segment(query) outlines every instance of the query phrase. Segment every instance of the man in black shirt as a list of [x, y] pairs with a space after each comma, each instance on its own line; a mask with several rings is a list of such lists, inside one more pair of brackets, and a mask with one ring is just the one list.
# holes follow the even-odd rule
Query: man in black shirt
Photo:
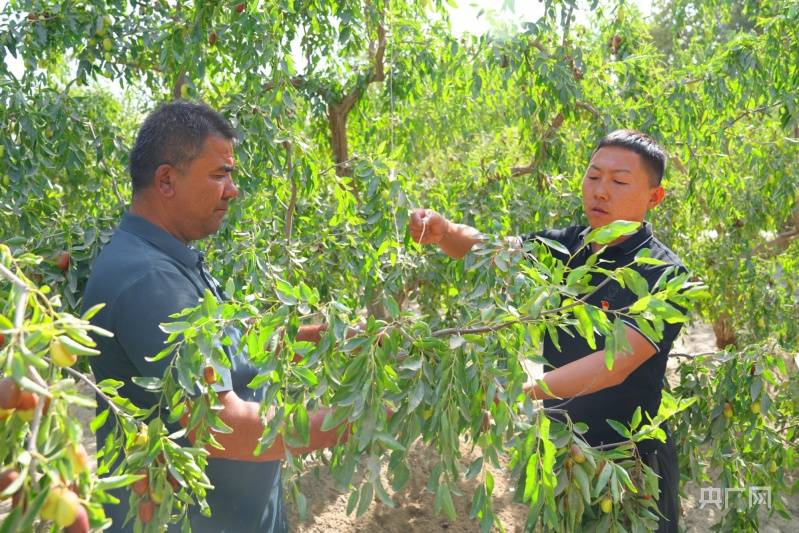
[[[659, 407], [668, 353], [681, 327], [681, 323], [665, 324], [662, 338], [656, 342], [639, 329], [634, 321], [625, 320], [629, 351], [616, 354], [613, 368], [609, 371], [605, 364], [604, 339], [598, 337], [596, 349], [592, 349], [582, 337], [558, 331], [559, 350], [546, 335], [542, 354], [555, 369], [544, 374], [543, 379], [553, 396], [571, 399], [562, 405], [573, 421], [588, 423], [589, 430], [585, 437], [590, 445], [612, 444], [623, 439], [606, 423], [607, 418], [628, 424], [639, 405], [644, 413], [654, 417]], [[662, 265], [631, 265], [652, 288], [668, 267], [684, 272], [680, 259], [652, 235], [651, 225], [644, 221], [646, 214], [663, 200], [666, 193], [660, 184], [665, 168], [666, 156], [662, 148], [649, 136], [633, 130], [617, 130], [603, 138], [593, 153], [582, 183], [583, 207], [590, 226], [578, 226], [530, 234], [519, 238], [523, 241], [540, 236], [559, 242], [573, 254], [581, 247], [588, 232], [617, 220], [640, 221], [642, 225], [636, 233], [621, 237], [609, 245], [601, 255], [605, 268], [614, 269], [630, 265], [641, 248], [649, 248], [652, 256], [666, 263]], [[450, 257], [461, 258], [482, 239], [476, 229], [466, 225], [453, 223], [434, 211], [419, 208], [412, 213], [410, 227], [412, 238], [423, 244], [436, 244]], [[659, 532], [677, 532], [679, 471], [675, 452], [670, 436], [665, 444], [651, 439], [642, 443], [638, 447], [644, 459], [660, 477], [658, 507], [665, 518], [660, 519]], [[588, 304], [615, 309], [631, 305], [637, 298], [633, 292], [613, 282], [606, 284], [588, 298]], [[545, 407], [557, 403], [535, 383], [528, 383], [524, 389], [533, 399], [544, 399]], [[570, 267], [580, 266], [600, 247], [592, 243], [592, 250], [585, 248], [571, 260]], [[568, 258], [553, 248], [552, 254], [564, 261]], [[593, 285], [598, 285], [602, 280], [594, 276]]]

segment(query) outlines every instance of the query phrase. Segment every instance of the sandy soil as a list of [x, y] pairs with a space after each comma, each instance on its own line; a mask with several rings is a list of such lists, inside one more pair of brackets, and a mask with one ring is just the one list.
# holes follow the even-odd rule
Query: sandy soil
[[[396, 507], [390, 508], [376, 500], [360, 519], [346, 513], [348, 494], [338, 492], [324, 465], [308, 462], [308, 470], [300, 477], [300, 486], [308, 501], [308, 518], [304, 522], [299, 520], [295, 509], [289, 504], [291, 530], [297, 533], [341, 533], [370, 532], [391, 533], [474, 532], [479, 531], [477, 523], [469, 519], [468, 515], [475, 481], [460, 483], [461, 496], [453, 495], [458, 518], [453, 522], [434, 512], [434, 495], [425, 490], [427, 478], [436, 461], [436, 451], [418, 442], [409, 453], [411, 477], [405, 489], [397, 494], [388, 489]], [[507, 532], [521, 532], [527, 515], [526, 507], [512, 502], [513, 492], [506, 472], [491, 468], [495, 478], [495, 510]], [[694, 482], [685, 486], [685, 497], [682, 501], [682, 527], [689, 533], [707, 532], [718, 519], [719, 512], [713, 505], [699, 509], [700, 489]], [[673, 353], [698, 353], [715, 351], [713, 332], [707, 325], [689, 327], [676, 342]], [[786, 520], [779, 516], [765, 517], [761, 531], [766, 533], [799, 532], [799, 493], [786, 501], [793, 519]], [[84, 445], [93, 458], [96, 449], [94, 437], [87, 430], [94, 413], [84, 409], [77, 409], [75, 414], [83, 421], [85, 429]], [[461, 447], [464, 469], [476, 456], [464, 442]], [[670, 381], [674, 380], [674, 370], [679, 363], [679, 359], [670, 359]], [[0, 521], [8, 509], [8, 501], [0, 504]], [[532, 373], [540, 373], [540, 368], [530, 367]]]

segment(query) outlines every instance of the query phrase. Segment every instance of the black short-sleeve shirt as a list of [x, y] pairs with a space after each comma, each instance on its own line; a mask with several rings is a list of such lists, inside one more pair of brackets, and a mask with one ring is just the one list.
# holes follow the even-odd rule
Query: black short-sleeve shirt
[[[565, 400], [545, 400], [545, 407], [557, 406], [566, 410], [573, 421], [585, 423], [590, 427], [585, 437], [589, 444], [595, 445], [615, 443], [624, 439], [605, 420], [612, 419], [628, 425], [636, 408], [640, 405], [646, 422], [646, 413], [654, 417], [659, 408], [668, 354], [681, 328], [681, 323], [665, 324], [662, 339], [656, 341], [643, 333], [633, 321], [625, 320], [628, 325], [635, 329], [651, 342], [657, 352], [636, 369], [620, 384], [594, 393]], [[651, 225], [645, 221], [637, 232], [618, 245], [607, 247], [599, 258], [604, 261], [603, 268], [614, 269], [631, 265], [648, 283], [651, 290], [670, 265], [676, 267], [676, 272], [685, 272], [685, 268], [675, 254], [653, 236]], [[605, 339], [598, 335], [596, 339], [596, 349], [592, 349], [582, 337], [574, 331], [570, 334], [558, 329], [559, 351], [548, 337], [544, 337], [543, 356], [553, 367], [558, 368], [604, 348]], [[573, 226], [566, 228], [533, 233], [521, 237], [524, 242], [539, 236], [556, 241], [573, 253], [580, 249], [591, 227]], [[587, 299], [588, 303], [599, 307], [604, 299], [612, 309], [628, 306], [637, 301], [637, 296], [627, 288], [622, 288], [617, 282], [610, 282]], [[666, 265], [631, 264], [638, 252], [648, 247], [652, 257], [664, 261]], [[571, 268], [583, 265], [592, 253], [587, 245], [570, 263]], [[643, 453], [653, 450], [657, 445], [648, 439], [638, 446]], [[569, 259], [553, 248], [552, 255], [564, 261]], [[595, 286], [604, 280], [604, 276], [594, 276], [591, 283]]]
[[[152, 363], [146, 360], [166, 347], [167, 334], [159, 328], [159, 324], [172, 321], [169, 316], [187, 307], [195, 307], [207, 289], [223, 300], [224, 295], [218, 284], [204, 268], [202, 254], [141, 217], [126, 213], [111, 239], [94, 262], [83, 300], [84, 310], [98, 303], [106, 303], [105, 307], [93, 317], [92, 323], [114, 333], [113, 337], [95, 336], [101, 355], [89, 359], [97, 382], [110, 377], [125, 382], [119, 393], [141, 408], [150, 408], [158, 397], [131, 382], [133, 376], [163, 376], [169, 362], [167, 358]], [[287, 530], [281, 480], [281, 461], [251, 462], [209, 458], [206, 473], [215, 488], [207, 493], [207, 500], [212, 512], [212, 518], [203, 517], [196, 506], [190, 508], [190, 521], [193, 532], [232, 532], [245, 531], [282, 532]], [[234, 344], [224, 348], [231, 362], [231, 369], [213, 363], [221, 379], [214, 386], [217, 391], [233, 390], [241, 399], [260, 402], [264, 390], [246, 387], [258, 372], [238, 350], [239, 331], [231, 330], [227, 333]], [[109, 532], [132, 531], [132, 522], [122, 527], [128, 508], [128, 490], [121, 489], [116, 493], [121, 504], [106, 506], [106, 514], [114, 520]], [[113, 425], [111, 420], [97, 431], [98, 450], [102, 446]], [[98, 409], [105, 407], [98, 399]]]

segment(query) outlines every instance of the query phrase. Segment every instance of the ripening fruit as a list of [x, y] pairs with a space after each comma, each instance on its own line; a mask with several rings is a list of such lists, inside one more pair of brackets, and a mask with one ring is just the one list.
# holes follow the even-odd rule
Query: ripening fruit
[[585, 462], [586, 458], [581, 448], [577, 444], [572, 444], [570, 451], [570, 455], [572, 459], [573, 459], [575, 463], [581, 464]]
[[183, 84], [180, 89], [180, 94], [182, 99], [187, 99], [189, 95], [189, 89], [187, 85]]
[[217, 382], [217, 376], [215, 370], [212, 366], [206, 366], [203, 371], [203, 375], [205, 383], [211, 385]]
[[155, 503], [146, 500], [139, 503], [138, 508], [138, 515], [140, 520], [143, 524], [147, 524], [151, 522], [153, 518], [155, 511]]
[[113, 43], [111, 39], [107, 37], [105, 37], [102, 42], [103, 49], [107, 52], [111, 51], [113, 47]]
[[772, 460], [770, 463], [769, 468], [769, 472], [772, 473], [772, 474], [777, 472], [778, 470], [778, 466], [776, 462]]
[[723, 415], [726, 419], [730, 419], [733, 417], [734, 413], [732, 405], [728, 402], [727, 401], [724, 405], [722, 413], [723, 413]]
[[52, 359], [55, 364], [61, 367], [70, 367], [74, 365], [77, 360], [77, 355], [69, 352], [58, 338], [55, 338], [50, 345], [50, 354]]
[[607, 514], [611, 512], [613, 507], [613, 503], [611, 498], [606, 496], [600, 502], [600, 507], [603, 513]]
[[85, 508], [81, 505], [80, 505], [77, 512], [76, 517], [72, 524], [64, 529], [66, 533], [89, 533], [89, 523], [88, 514]]
[[14, 481], [18, 479], [19, 475], [18, 471], [12, 468], [8, 468], [3, 470], [0, 474], [0, 493], [4, 492]]
[[24, 390], [20, 390], [16, 407], [19, 410], [31, 410], [35, 408], [38, 403], [38, 395], [30, 391]]
[[134, 445], [137, 446], [142, 446], [142, 447], [147, 445], [149, 440], [148, 430], [146, 426], [141, 426], [134, 440]]
[[138, 496], [142, 496], [147, 493], [149, 485], [148, 476], [146, 471], [140, 471], [136, 474], [145, 476], [132, 484], [132, 489]]
[[208, 41], [210, 46], [215, 46], [216, 42], [217, 44], [218, 37], [216, 32], [211, 32], [209, 35]]
[[244, 12], [245, 8], [245, 3], [241, 2], [243, 3], [240, 3], [235, 6], [235, 10], [237, 13], [241, 13]]
[[0, 409], [8, 410], [16, 408], [18, 405], [21, 391], [17, 383], [11, 377], [5, 377], [0, 380]]
[[752, 413], [757, 415], [761, 413], [761, 406], [760, 402], [756, 402], [751, 404], [750, 409]]
[[62, 271], [66, 271], [70, 264], [70, 255], [68, 251], [64, 251], [57, 258], [55, 263], [57, 268]]
[[73, 492], [65, 487], [53, 487], [48, 495], [46, 500], [40, 511], [40, 516], [46, 520], [53, 520], [60, 528], [65, 528], [73, 524], [76, 520], [79, 510], [82, 506], [79, 497]]
[[89, 458], [87, 452], [82, 444], [72, 445], [67, 448], [67, 456], [70, 460], [74, 474], [79, 474], [87, 470], [89, 466]]

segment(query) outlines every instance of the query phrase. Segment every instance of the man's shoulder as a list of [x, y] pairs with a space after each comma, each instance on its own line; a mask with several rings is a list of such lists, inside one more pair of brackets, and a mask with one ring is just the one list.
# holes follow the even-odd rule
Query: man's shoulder
[[114, 233], [111, 240], [101, 251], [93, 263], [84, 295], [84, 308], [102, 302], [111, 307], [121, 294], [131, 290], [146, 290], [149, 286], [153, 288], [166, 285], [191, 287], [191, 283], [186, 274], [170, 257], [140, 237], [118, 228]]
[[678, 255], [664, 244], [656, 237], [652, 236], [651, 240], [644, 247], [650, 249], [650, 256], [665, 263], [665, 265], [660, 265], [661, 270], [671, 266], [676, 267], [676, 270], [681, 271], [687, 271], [687, 269]]

